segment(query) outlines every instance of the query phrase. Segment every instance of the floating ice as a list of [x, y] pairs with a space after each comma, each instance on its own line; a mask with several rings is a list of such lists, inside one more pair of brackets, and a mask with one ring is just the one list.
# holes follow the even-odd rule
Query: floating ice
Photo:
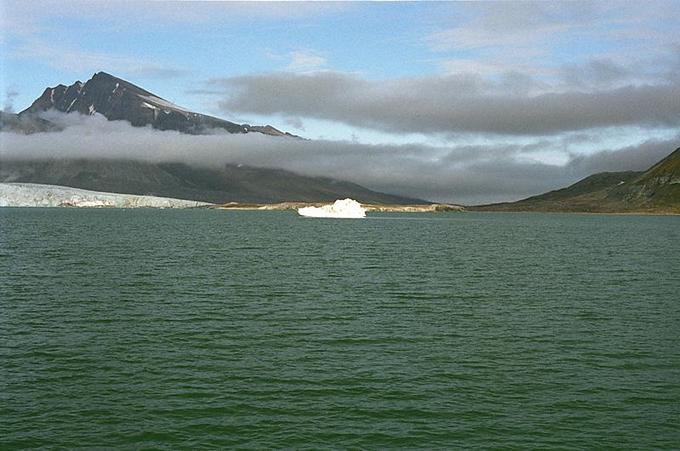
[[301, 216], [323, 218], [363, 218], [366, 216], [365, 209], [355, 200], [347, 198], [343, 200], [337, 200], [331, 205], [325, 205], [321, 207], [304, 207], [297, 210]]

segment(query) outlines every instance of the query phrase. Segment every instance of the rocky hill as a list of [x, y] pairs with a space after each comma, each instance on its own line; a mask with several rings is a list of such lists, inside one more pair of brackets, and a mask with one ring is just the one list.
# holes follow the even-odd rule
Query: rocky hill
[[543, 211], [566, 212], [625, 212], [680, 213], [680, 147], [645, 172], [609, 172], [592, 175], [566, 188], [531, 197], [515, 202], [475, 206], [468, 209], [491, 211]]
[[661, 209], [673, 209], [680, 210], [680, 147], [672, 153], [638, 177], [628, 189], [622, 191], [625, 201], [644, 208], [649, 207]]

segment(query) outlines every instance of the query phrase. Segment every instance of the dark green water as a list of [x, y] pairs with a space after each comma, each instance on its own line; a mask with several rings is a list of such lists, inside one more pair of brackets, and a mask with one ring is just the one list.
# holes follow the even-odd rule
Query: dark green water
[[406, 448], [678, 448], [680, 436], [680, 217], [508, 214], [383, 215], [361, 220], [307, 220], [288, 212], [249, 212], [132, 210], [0, 209], [0, 448], [42, 447], [79, 448]]

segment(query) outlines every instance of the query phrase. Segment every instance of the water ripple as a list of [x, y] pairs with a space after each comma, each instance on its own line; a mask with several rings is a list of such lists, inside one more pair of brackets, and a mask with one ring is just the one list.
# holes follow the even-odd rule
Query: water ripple
[[0, 209], [0, 448], [343, 448], [675, 448], [680, 441], [680, 391], [679, 304], [680, 228], [676, 217], [507, 214], [376, 215], [363, 221], [302, 220], [286, 212], [247, 212], [134, 210]]

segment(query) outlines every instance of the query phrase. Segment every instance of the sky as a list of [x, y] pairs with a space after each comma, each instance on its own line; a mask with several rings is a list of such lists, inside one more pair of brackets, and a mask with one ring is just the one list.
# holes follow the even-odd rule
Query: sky
[[[0, 1], [0, 102], [5, 111], [22, 111], [49, 86], [85, 81], [100, 70], [121, 77], [186, 108], [240, 123], [269, 124], [311, 140], [303, 143], [272, 141], [266, 137], [203, 137], [205, 162], [225, 161], [281, 167], [302, 173], [343, 178], [377, 189], [434, 200], [467, 204], [517, 199], [564, 186], [597, 171], [642, 170], [680, 146], [680, 1], [456, 2], [333, 2], [109, 1]], [[164, 132], [127, 129], [93, 119], [64, 120], [76, 127], [63, 133], [64, 142], [76, 147], [72, 133], [85, 127], [113, 135], [143, 155], [151, 141], [176, 159], [183, 153], [174, 143], [187, 141]], [[1, 150], [7, 155], [21, 149], [27, 154], [52, 151], [41, 137], [4, 137]], [[115, 141], [99, 142], [69, 152], [115, 152]]]

